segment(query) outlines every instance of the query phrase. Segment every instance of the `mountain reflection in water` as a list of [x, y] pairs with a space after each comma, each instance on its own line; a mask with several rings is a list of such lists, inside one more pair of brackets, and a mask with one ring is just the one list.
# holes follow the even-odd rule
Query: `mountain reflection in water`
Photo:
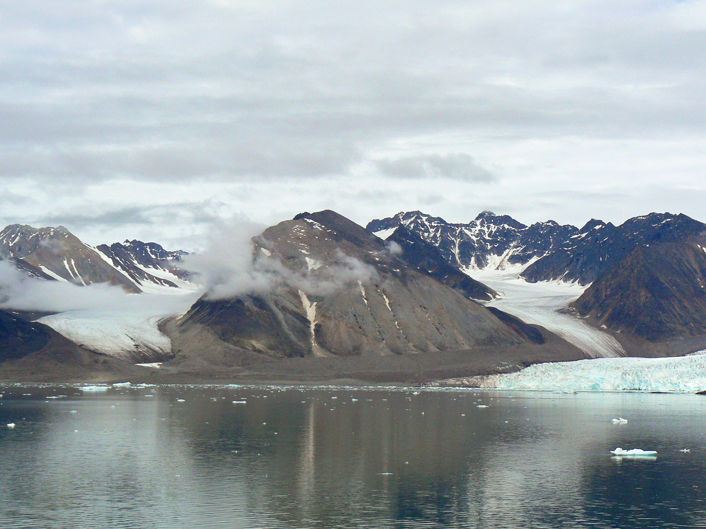
[[[244, 387], [190, 386], [123, 387], [82, 394], [76, 387], [10, 387], [0, 388], [0, 446], [3, 464], [0, 476], [0, 518], [3, 527], [130, 527], [153, 528], [198, 527], [248, 528], [427, 527], [706, 527], [702, 479], [706, 465], [706, 401], [695, 395], [506, 393], [451, 390]], [[649, 461], [612, 459], [609, 451], [618, 447], [657, 450], [659, 456]], [[629, 417], [629, 424], [613, 425], [610, 419], [619, 416]]]

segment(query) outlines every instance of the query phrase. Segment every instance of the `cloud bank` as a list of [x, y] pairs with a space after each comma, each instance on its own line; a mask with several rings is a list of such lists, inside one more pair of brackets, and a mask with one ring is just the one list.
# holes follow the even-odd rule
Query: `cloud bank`
[[706, 194], [704, 140], [706, 72], [705, 0], [612, 2], [598, 0], [564, 3], [536, 0], [519, 3], [507, 0], [359, 2], [354, 9], [321, 0], [284, 1], [200, 0], [170, 6], [155, 0], [90, 2], [72, 6], [44, 0], [27, 0], [0, 16], [0, 198], [4, 223], [85, 225], [87, 238], [93, 245], [136, 236], [196, 245], [209, 228], [209, 217], [220, 219], [241, 213], [269, 224], [303, 210], [335, 209], [363, 224], [371, 219], [433, 203], [434, 213], [452, 221], [467, 221], [484, 208], [514, 215], [526, 223], [551, 218], [580, 225], [593, 216], [616, 222], [650, 211], [679, 210], [697, 217]]

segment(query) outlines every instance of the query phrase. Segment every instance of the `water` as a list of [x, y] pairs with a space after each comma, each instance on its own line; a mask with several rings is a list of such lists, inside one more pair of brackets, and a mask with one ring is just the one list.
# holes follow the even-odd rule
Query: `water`
[[[706, 527], [706, 437], [706, 397], [693, 395], [505, 393], [450, 390], [434, 391], [396, 389], [232, 387], [178, 386], [115, 388], [100, 392], [81, 392], [77, 387], [0, 387], [0, 455], [0, 526], [4, 528], [183, 528], [410, 528], [414, 527], [527, 528], [590, 527], [613, 528]], [[654, 460], [612, 459], [609, 451], [617, 447], [659, 451]], [[627, 425], [613, 425], [610, 419], [621, 416], [630, 420]]]

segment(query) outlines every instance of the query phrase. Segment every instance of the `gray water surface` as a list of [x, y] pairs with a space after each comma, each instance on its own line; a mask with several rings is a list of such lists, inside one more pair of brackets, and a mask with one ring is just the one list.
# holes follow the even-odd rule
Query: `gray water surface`
[[[691, 395], [506, 393], [449, 390], [182, 386], [112, 388], [102, 392], [83, 392], [75, 387], [1, 387], [0, 412], [0, 528], [202, 528], [404, 528], [408, 527], [535, 528], [584, 527], [619, 528], [706, 527], [706, 397]], [[609, 451], [618, 447], [659, 451], [656, 459], [613, 459]], [[610, 419], [620, 416], [629, 419], [627, 425], [613, 425]]]

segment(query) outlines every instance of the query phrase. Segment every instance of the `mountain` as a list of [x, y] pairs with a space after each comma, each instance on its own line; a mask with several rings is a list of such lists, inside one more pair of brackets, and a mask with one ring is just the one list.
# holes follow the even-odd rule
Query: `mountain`
[[399, 213], [393, 217], [372, 221], [367, 225], [366, 229], [385, 238], [399, 226], [403, 226], [423, 240], [436, 246], [448, 263], [465, 270], [481, 269], [489, 267], [500, 268], [515, 264], [526, 264], [532, 260], [552, 252], [578, 231], [575, 227], [550, 221], [527, 226], [506, 215], [496, 215], [488, 211], [484, 211], [468, 224], [457, 224], [449, 223], [438, 217], [433, 217], [418, 211]]
[[189, 274], [178, 266], [187, 253], [183, 251], [167, 251], [159, 244], [152, 242], [144, 242], [136, 240], [129, 241], [127, 240], [123, 243], [105, 244], [99, 245], [96, 249], [108, 258], [114, 267], [124, 273], [143, 290], [151, 285], [179, 288], [189, 279]]
[[38, 382], [59, 380], [63, 382], [78, 381], [95, 381], [114, 380], [116, 376], [127, 377], [145, 377], [145, 373], [140, 368], [104, 355], [98, 355], [75, 344], [50, 328], [39, 323], [26, 321], [7, 311], [0, 310], [0, 380], [12, 382]]
[[592, 283], [614, 267], [638, 248], [646, 248], [654, 244], [680, 241], [696, 235], [706, 230], [706, 225], [683, 214], [674, 215], [669, 213], [652, 213], [648, 215], [632, 218], [617, 227], [611, 224], [596, 220], [591, 220], [577, 233], [562, 243], [560, 247], [531, 264], [523, 271], [522, 276], [532, 282], [560, 279], [567, 281], [576, 281], [585, 285]]
[[[518, 321], [507, 324], [485, 307], [469, 299], [460, 282], [458, 290], [445, 285], [421, 268], [409, 265], [394, 247], [332, 210], [316, 213], [305, 213], [271, 227], [255, 238], [252, 262], [244, 290], [219, 297], [205, 295], [182, 317], [170, 324], [169, 332], [179, 356], [196, 354], [207, 343], [239, 358], [330, 357], [377, 357], [464, 350], [490, 346], [494, 352], [504, 348], [537, 343]], [[188, 336], [197, 337], [189, 343]]]
[[12, 224], [0, 231], [0, 258], [19, 260], [22, 264], [26, 264], [41, 272], [43, 278], [48, 276], [54, 279], [71, 282], [80, 285], [87, 285], [95, 283], [106, 283], [119, 286], [128, 292], [137, 293], [141, 291], [136, 284], [106, 261], [95, 249], [85, 244], [62, 226], [37, 229], [26, 225]]
[[502, 269], [509, 264], [521, 264], [526, 266], [520, 276], [531, 282], [557, 280], [576, 281], [583, 285], [590, 284], [636, 249], [660, 242], [676, 241], [706, 231], [706, 225], [683, 214], [655, 213], [630, 219], [619, 226], [593, 219], [580, 228], [549, 221], [526, 226], [506, 215], [500, 216], [484, 211], [468, 224], [450, 224], [439, 218], [415, 211], [397, 214], [393, 217], [371, 221], [365, 229], [387, 237], [397, 226], [403, 226], [424, 240], [436, 246], [447, 262], [467, 271], [489, 267]]
[[[641, 339], [651, 343], [680, 341], [687, 345], [691, 338], [706, 336], [706, 230], [696, 235], [674, 240], [681, 229], [672, 221], [667, 221], [672, 225], [658, 241], [639, 246], [596, 280], [571, 307], [580, 315], [589, 318], [597, 325], [611, 330], [624, 340]], [[675, 354], [681, 351], [679, 347], [673, 350]]]
[[145, 243], [135, 240], [109, 245], [101, 245], [96, 248], [84, 243], [63, 226], [38, 228], [25, 225], [13, 224], [0, 231], [0, 259], [8, 259], [20, 270], [37, 279], [66, 281], [79, 285], [106, 283], [119, 286], [129, 293], [137, 293], [161, 287], [181, 288], [194, 286], [188, 282], [189, 275], [178, 266], [186, 253], [181, 251], [170, 252], [154, 242]]
[[401, 251], [400, 258], [412, 267], [435, 278], [442, 283], [460, 292], [469, 298], [481, 301], [487, 301], [498, 295], [494, 290], [473, 279], [445, 260], [438, 248], [402, 226], [398, 226], [395, 230], [386, 240], [388, 244], [393, 243], [397, 244]]

